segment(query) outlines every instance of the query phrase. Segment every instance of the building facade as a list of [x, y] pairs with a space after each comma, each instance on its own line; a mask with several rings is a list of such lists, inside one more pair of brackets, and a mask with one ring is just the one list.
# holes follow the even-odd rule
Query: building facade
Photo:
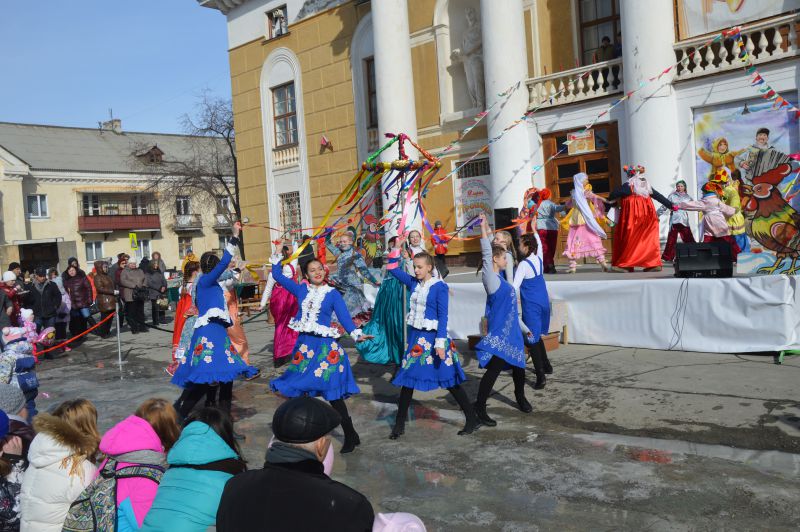
[[[484, 108], [490, 113], [442, 159], [445, 173], [460, 168], [450, 181], [432, 190], [425, 202], [431, 219], [440, 219], [450, 231], [487, 202], [499, 227], [515, 217], [528, 186], [548, 187], [557, 201], [568, 198], [574, 173], [586, 171], [595, 191], [604, 196], [621, 183], [623, 164], [643, 164], [654, 187], [665, 195], [683, 178], [695, 195], [705, 176], [697, 152], [715, 139], [704, 137], [706, 122], [728, 111], [755, 109], [763, 100], [742, 67], [734, 41], [723, 39], [705, 46], [719, 31], [739, 25], [747, 53], [774, 90], [797, 105], [798, 53], [797, 31], [799, 2], [740, 3], [691, 0], [565, 0], [557, 3], [540, 0], [197, 0], [201, 5], [221, 10], [227, 17], [232, 87], [244, 215], [264, 225], [284, 229], [314, 227], [364, 159], [384, 141], [384, 132], [405, 132], [430, 152], [442, 152]], [[266, 230], [249, 229], [248, 258], [266, 258], [277, 234]], [[787, 119], [779, 132], [783, 149], [797, 151], [798, 121]], [[452, 242], [449, 252], [453, 259], [477, 250], [475, 242]], [[477, 150], [502, 133], [486, 153], [463, 165]], [[535, 108], [525, 122], [505, 132], [506, 127]], [[752, 127], [731, 120], [716, 127]], [[736, 134], [755, 138], [755, 129]], [[624, 104], [613, 105], [627, 94]]]
[[230, 232], [232, 215], [228, 200], [221, 198], [215, 202], [200, 194], [167, 195], [152, 191], [153, 179], [163, 164], [190, 156], [190, 144], [218, 142], [214, 139], [159, 134], [124, 132], [118, 120], [105, 129], [90, 129], [7, 123], [0, 123], [0, 192], [2, 196], [2, 225], [0, 229], [0, 262], [5, 268], [10, 261], [18, 261], [28, 272], [40, 265], [64, 269], [69, 257], [75, 257], [89, 268], [95, 260], [115, 258], [118, 253], [124, 252], [138, 259], [159, 251], [168, 268], [180, 266], [181, 259], [190, 248], [199, 256], [202, 252], [222, 248]]

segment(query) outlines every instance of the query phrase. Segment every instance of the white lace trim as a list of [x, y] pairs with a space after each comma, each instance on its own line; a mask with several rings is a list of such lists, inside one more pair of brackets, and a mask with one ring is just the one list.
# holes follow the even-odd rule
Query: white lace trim
[[212, 318], [218, 318], [227, 323], [232, 324], [231, 318], [227, 308], [223, 309], [214, 307], [210, 309], [202, 316], [198, 317], [194, 324], [194, 328], [196, 329], [209, 324]]
[[438, 330], [438, 320], [434, 320], [425, 318], [425, 313], [429, 291], [437, 283], [442, 281], [437, 278], [432, 278], [429, 280], [419, 284], [410, 297], [410, 306], [406, 324], [420, 330]]
[[328, 293], [335, 289], [327, 284], [319, 287], [313, 287], [309, 284], [308, 289], [308, 293], [301, 305], [301, 316], [300, 320], [293, 318], [290, 320], [289, 327], [294, 330], [299, 332], [315, 334], [327, 337], [338, 338], [340, 334], [337, 328], [322, 325], [318, 323], [318, 319], [322, 304]]
[[353, 330], [350, 334], [351, 338], [355, 341], [359, 340], [363, 334], [363, 333], [362, 329], [358, 328]]
[[445, 338], [436, 338], [434, 344], [434, 348], [437, 349], [445, 349], [447, 344], [446, 345], [447, 339]]
[[315, 322], [309, 323], [292, 318], [287, 326], [291, 329], [301, 333], [307, 333], [325, 337], [335, 338], [339, 338], [340, 334], [338, 328], [323, 326]]

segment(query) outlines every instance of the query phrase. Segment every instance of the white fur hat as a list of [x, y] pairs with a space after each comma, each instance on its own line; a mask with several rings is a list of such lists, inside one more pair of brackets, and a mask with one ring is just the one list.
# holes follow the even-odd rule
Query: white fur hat
[[15, 273], [11, 271], [7, 271], [3, 273], [3, 277], [2, 278], [3, 282], [16, 281], [17, 277]]
[[26, 321], [32, 321], [34, 315], [33, 310], [25, 308], [22, 308], [20, 313], [23, 320]]

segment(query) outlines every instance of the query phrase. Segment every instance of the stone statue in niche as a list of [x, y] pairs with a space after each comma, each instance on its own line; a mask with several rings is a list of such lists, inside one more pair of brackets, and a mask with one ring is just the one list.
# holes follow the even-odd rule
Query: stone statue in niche
[[462, 47], [453, 50], [451, 54], [451, 61], [463, 63], [467, 82], [467, 87], [473, 106], [481, 110], [485, 109], [485, 94], [482, 46], [482, 35], [480, 21], [477, 13], [472, 7], [468, 7], [465, 11], [467, 22], [467, 26], [462, 42]]
[[271, 16], [272, 28], [272, 38], [283, 35], [287, 33], [287, 26], [286, 15], [284, 12], [284, 8], [278, 8], [273, 11]]

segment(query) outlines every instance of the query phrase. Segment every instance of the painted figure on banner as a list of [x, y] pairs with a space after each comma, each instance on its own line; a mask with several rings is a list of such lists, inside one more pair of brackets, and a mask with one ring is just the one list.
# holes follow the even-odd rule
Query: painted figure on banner
[[468, 7], [465, 11], [467, 22], [467, 26], [462, 42], [462, 47], [454, 49], [451, 54], [451, 60], [455, 62], [462, 62], [467, 80], [467, 87], [473, 106], [481, 110], [485, 109], [485, 97], [482, 43], [482, 33], [479, 15], [472, 7]]
[[730, 174], [735, 170], [735, 159], [746, 150], [744, 149], [732, 151], [731, 152], [727, 138], [723, 137], [719, 137], [711, 142], [711, 151], [704, 147], [698, 148], [698, 156], [712, 166], [708, 173], [707, 180], [713, 180], [716, 175], [723, 169], [727, 169]]

